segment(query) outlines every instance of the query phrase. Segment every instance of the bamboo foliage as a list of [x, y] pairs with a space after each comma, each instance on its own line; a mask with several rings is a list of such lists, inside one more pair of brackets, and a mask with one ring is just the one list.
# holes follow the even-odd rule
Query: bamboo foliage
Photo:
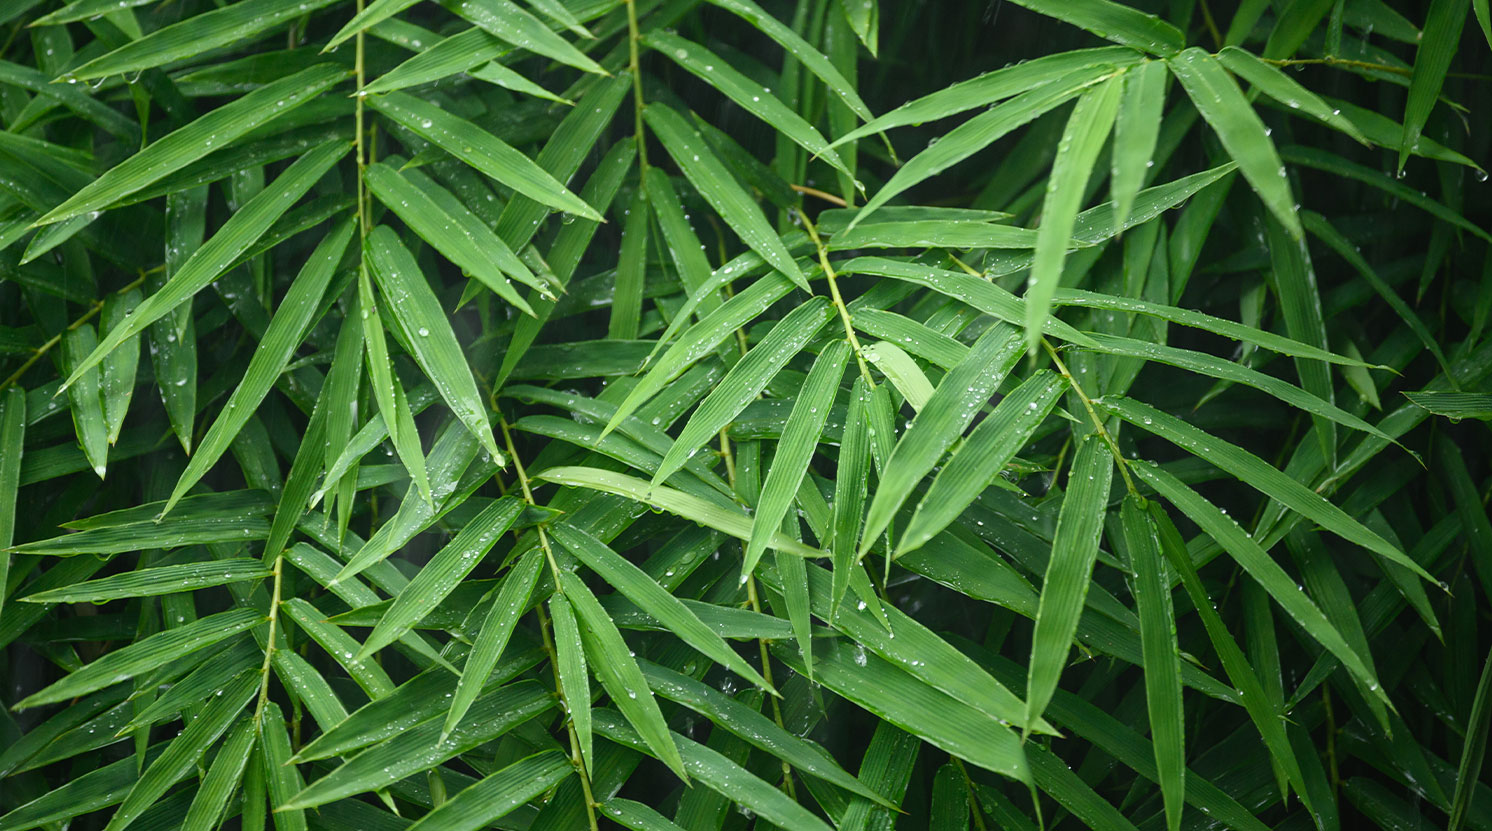
[[1481, 780], [1492, 710], [1492, 526], [1487, 515], [1492, 378], [1488, 91], [1492, 20], [1481, 0], [1236, 2], [757, 0], [12, 0], [0, 8], [0, 770], [0, 831], [73, 828], [534, 830], [928, 829], [1492, 828], [1492, 795]]

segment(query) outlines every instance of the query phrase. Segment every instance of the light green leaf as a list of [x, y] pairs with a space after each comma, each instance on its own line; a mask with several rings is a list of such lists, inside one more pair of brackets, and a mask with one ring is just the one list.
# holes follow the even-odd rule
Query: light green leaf
[[97, 580], [87, 581], [21, 598], [23, 602], [42, 603], [99, 603], [122, 598], [155, 596], [268, 577], [273, 572], [258, 559], [243, 558], [189, 563], [128, 571]]
[[284, 371], [304, 338], [354, 231], [354, 220], [346, 218], [333, 228], [308, 258], [278, 306], [269, 326], [257, 346], [243, 377], [193, 455], [161, 511], [164, 517], [213, 466], [240, 432]]
[[811, 125], [768, 90], [748, 78], [707, 48], [664, 30], [658, 30], [645, 35], [642, 42], [669, 58], [769, 125], [816, 157], [848, 176], [853, 175], [818, 130]]
[[1367, 145], [1368, 140], [1353, 122], [1280, 69], [1263, 61], [1251, 53], [1230, 45], [1218, 53], [1218, 59], [1224, 67], [1249, 83], [1261, 92], [1289, 108], [1313, 117]]
[[[109, 446], [117, 443], [133, 394], [140, 357], [140, 339], [137, 335], [126, 340], [106, 357], [101, 368], [101, 392]], [[114, 293], [105, 300], [100, 322], [100, 331], [105, 333], [123, 323], [140, 302], [141, 292], [136, 288], [122, 294]]]
[[589, 681], [589, 674], [579, 624], [572, 605], [561, 592], [550, 595], [549, 606], [555, 654], [554, 663], [558, 687], [580, 751], [580, 756], [587, 771], [595, 770], [593, 733], [591, 716], [592, 696]]
[[846, 342], [837, 340], [830, 343], [818, 356], [798, 393], [758, 500], [742, 569], [742, 579], [749, 577], [773, 534], [778, 532], [792, 504], [810, 464], [837, 394], [851, 350]]
[[252, 609], [241, 608], [208, 616], [183, 626], [163, 631], [136, 641], [118, 650], [110, 652], [14, 705], [17, 710], [63, 701], [90, 693], [149, 671], [240, 633], [265, 621], [264, 615]]
[[432, 558], [394, 599], [393, 603], [369, 635], [358, 654], [360, 660], [398, 640], [445, 599], [469, 573], [479, 565], [486, 554], [518, 517], [523, 507], [522, 502], [512, 497], [505, 497], [495, 501], [464, 526], [458, 534]]
[[462, 17], [491, 34], [519, 47], [581, 70], [602, 75], [608, 74], [602, 67], [557, 34], [536, 17], [509, 0], [440, 0], [441, 5], [449, 11]]
[[833, 93], [863, 120], [870, 120], [873, 116], [856, 91], [857, 85], [846, 79], [830, 60], [806, 41], [796, 32], [776, 19], [751, 0], [709, 0], [712, 4], [738, 15], [779, 44], [825, 84], [829, 91]]
[[346, 77], [345, 71], [333, 65], [325, 64], [312, 67], [248, 93], [158, 140], [109, 170], [38, 220], [37, 225], [51, 224], [105, 209], [139, 190], [229, 144], [255, 128], [286, 114], [316, 98]]
[[326, 620], [327, 615], [303, 597], [293, 597], [281, 603], [280, 610], [340, 665], [372, 700], [390, 695], [396, 685], [381, 666], [358, 655], [359, 643], [339, 626]]
[[1110, 0], [1013, 0], [1019, 5], [1082, 28], [1113, 42], [1143, 50], [1162, 57], [1171, 57], [1185, 47], [1185, 35], [1175, 27], [1158, 17]]
[[888, 341], [881, 341], [865, 345], [861, 353], [864, 359], [880, 371], [916, 412], [922, 412], [934, 391], [934, 387], [925, 374], [912, 358], [896, 344]]
[[1417, 51], [1406, 104], [1403, 131], [1398, 154], [1398, 170], [1402, 171], [1410, 154], [1418, 142], [1440, 93], [1451, 62], [1455, 55], [1466, 19], [1470, 0], [1432, 0], [1429, 6], [1424, 27]]
[[421, 1], [419, 0], [375, 0], [358, 13], [329, 39], [322, 51], [326, 52], [336, 48], [341, 43], [361, 32], [366, 30]]
[[105, 477], [109, 444], [104, 411], [100, 379], [101, 373], [97, 366], [85, 367], [89, 356], [97, 350], [98, 342], [94, 327], [88, 323], [63, 333], [62, 342], [63, 369], [77, 377], [76, 382], [69, 385], [67, 391], [70, 412], [76, 437], [93, 471], [102, 481]]
[[559, 587], [574, 609], [582, 626], [582, 637], [591, 668], [618, 708], [642, 738], [651, 752], [687, 783], [688, 779], [683, 760], [659, 708], [627, 644], [604, 609], [583, 582], [571, 572], [561, 571], [557, 573]]
[[411, 831], [469, 831], [489, 827], [495, 821], [549, 790], [575, 771], [565, 755], [551, 750], [537, 753], [512, 763], [465, 789], [424, 816], [409, 827]]
[[869, 199], [851, 223], [852, 228], [898, 194], [960, 162], [1006, 135], [1080, 94], [1086, 89], [1115, 76], [1117, 71], [1108, 64], [1093, 64], [1074, 70], [1060, 78], [1024, 92], [977, 115], [940, 137], [937, 143], [924, 150], [901, 166], [879, 191]]
[[[292, 204], [309, 190], [349, 149], [343, 142], [329, 142], [303, 155], [233, 215], [167, 282], [162, 289], [142, 302], [122, 324], [109, 331], [97, 348], [72, 371], [64, 386], [69, 386], [121, 344], [192, 297], [223, 274]], [[107, 175], [97, 180], [90, 188], [106, 181]], [[150, 147], [160, 147], [165, 139]], [[127, 162], [111, 170], [123, 169]]]
[[709, 441], [745, 408], [833, 316], [832, 306], [826, 298], [816, 295], [787, 314], [773, 326], [772, 330], [738, 362], [700, 404], [666, 454], [652, 480], [655, 485], [663, 483], [683, 466], [699, 447]]
[[499, 589], [476, 637], [455, 689], [442, 729], [442, 740], [455, 731], [478, 696], [482, 692], [504, 652], [521, 616], [527, 607], [543, 564], [542, 552], [535, 547], [515, 563]]
[[[18, 387], [10, 387], [0, 398], [0, 586], [8, 586], [11, 556], [8, 550], [14, 540], [17, 498], [24, 447], [27, 405], [25, 392]], [[0, 612], [4, 611], [6, 590], [0, 588]]]
[[1060, 376], [1042, 370], [1004, 397], [989, 415], [982, 421], [942, 467], [922, 499], [897, 544], [896, 557], [921, 547], [956, 519], [1002, 471], [1056, 405], [1067, 384]]
[[1199, 48], [1192, 47], [1169, 60], [1168, 65], [1200, 113], [1213, 129], [1231, 158], [1238, 164], [1240, 171], [1269, 209], [1295, 238], [1301, 238], [1302, 230], [1284, 167], [1264, 125], [1234, 80], [1214, 57]]
[[1434, 414], [1457, 421], [1466, 417], [1485, 421], [1492, 420], [1492, 394], [1476, 393], [1460, 393], [1430, 390], [1413, 392], [1402, 393], [1413, 404]]
[[1026, 306], [1025, 328], [1028, 351], [1036, 351], [1045, 322], [1050, 313], [1052, 297], [1060, 284], [1072, 230], [1089, 178], [1095, 168], [1098, 155], [1114, 123], [1124, 85], [1121, 76], [1108, 79], [1083, 94], [1075, 104], [1060, 142], [1047, 184], [1030, 276], [1024, 298]]
[[551, 528], [555, 540], [620, 593], [696, 650], [763, 689], [775, 693], [765, 679], [695, 615], [690, 609], [656, 582], [644, 571], [580, 528], [571, 523], [559, 523]]
[[1166, 75], [1164, 65], [1156, 61], [1150, 61], [1129, 69], [1123, 77], [1124, 89], [1114, 127], [1114, 141], [1111, 153], [1111, 191], [1114, 207], [1115, 233], [1126, 227], [1136, 196], [1148, 177], [1164, 112]]
[[1178, 831], [1181, 823], [1187, 776], [1184, 749], [1184, 715], [1180, 677], [1180, 657], [1170, 583], [1161, 559], [1159, 544], [1149, 518], [1137, 497], [1132, 494], [1125, 499], [1121, 512], [1122, 535], [1134, 573], [1132, 589], [1140, 617], [1142, 649], [1144, 654], [1146, 697], [1156, 766], [1169, 830]]
[[1242, 527], [1221, 510], [1158, 466], [1149, 463], [1131, 464], [1132, 471], [1184, 513], [1224, 548], [1280, 605], [1314, 639], [1339, 659], [1366, 693], [1387, 703], [1388, 699], [1372, 670], [1346, 642], [1338, 630], [1295, 582]]
[[183, 831], [210, 831], [218, 826], [230, 798], [239, 787], [256, 738], [255, 724], [252, 719], [242, 719], [234, 726], [225, 738], [194, 797], [181, 827]]
[[1033, 634], [1027, 686], [1026, 727], [1042, 714], [1056, 689], [1085, 605], [1108, 502], [1113, 469], [1113, 460], [1105, 443], [1097, 434], [1089, 434], [1076, 449], [1070, 470], [1044, 579]]
[[444, 311], [413, 257], [391, 229], [380, 225], [368, 237], [367, 250], [381, 295], [387, 300], [392, 314], [407, 334], [415, 359], [457, 417], [477, 439], [493, 461], [501, 466], [506, 458], [497, 448], [484, 403], [478, 392], [469, 366]]
[[495, 136], [472, 123], [407, 94], [395, 92], [368, 98], [368, 103], [376, 110], [489, 177], [550, 208], [597, 221], [605, 221], [598, 213], [532, 160]]
[[699, 133], [677, 112], [665, 105], [654, 102], [643, 111], [649, 127], [697, 191], [752, 250], [805, 291], [811, 292], [807, 281], [790, 253], [768, 223], [760, 208], [714, 154]]
[[937, 465], [943, 454], [960, 437], [978, 411], [1018, 361], [1023, 351], [1020, 335], [1008, 325], [990, 327], [976, 342], [963, 362], [947, 373], [913, 423], [907, 427], [881, 472], [881, 480], [868, 511], [860, 543], [860, 552], [862, 556], [877, 540], [918, 482]]
[[1242, 448], [1217, 438], [1177, 418], [1138, 401], [1126, 398], [1106, 398], [1101, 401], [1104, 408], [1142, 429], [1166, 439], [1199, 457], [1235, 475], [1238, 479], [1339, 536], [1409, 569], [1424, 579], [1435, 582], [1425, 569], [1379, 535], [1370, 530], [1325, 498]]

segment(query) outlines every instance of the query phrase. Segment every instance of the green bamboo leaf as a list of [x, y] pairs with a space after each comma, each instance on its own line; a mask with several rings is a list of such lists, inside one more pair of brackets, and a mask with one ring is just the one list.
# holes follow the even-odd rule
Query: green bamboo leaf
[[1057, 687], [1087, 596], [1108, 501], [1114, 463], [1103, 440], [1091, 433], [1079, 446], [1073, 459], [1052, 545], [1052, 555], [1046, 568], [1033, 635], [1029, 668], [1025, 722], [1029, 725], [1042, 714]]
[[1060, 78], [1030, 89], [979, 114], [943, 135], [937, 142], [906, 162], [866, 203], [852, 222], [850, 228], [865, 219], [895, 196], [967, 158], [1008, 134], [1080, 94], [1086, 89], [1115, 76], [1115, 67], [1107, 64], [1092, 64], [1072, 71]]
[[369, 235], [367, 246], [373, 273], [381, 293], [389, 302], [391, 312], [408, 335], [415, 359], [457, 417], [477, 439], [495, 464], [505, 464], [505, 457], [497, 448], [485, 407], [455, 334], [433, 291], [411, 255], [394, 232], [385, 226], [379, 226]]
[[1488, 742], [1489, 728], [1492, 724], [1492, 652], [1484, 662], [1480, 678], [1466, 722], [1467, 729], [1456, 776], [1456, 785], [1451, 807], [1448, 831], [1457, 831], [1467, 819], [1475, 792], [1475, 783], [1479, 782]]
[[1042, 14], [1059, 19], [1116, 43], [1140, 49], [1162, 57], [1170, 58], [1185, 47], [1185, 35], [1175, 27], [1158, 17], [1109, 0], [1014, 0], [1017, 4]]
[[230, 798], [239, 787], [256, 738], [255, 724], [252, 719], [243, 719], [233, 726], [225, 738], [193, 799], [182, 825], [182, 831], [210, 831], [218, 826]]
[[0, 82], [18, 87], [57, 102], [126, 143], [138, 142], [140, 130], [135, 123], [105, 103], [84, 92], [75, 85], [53, 83], [53, 77], [34, 68], [0, 60]]
[[534, 548], [516, 562], [503, 582], [476, 637], [452, 697], [450, 707], [443, 724], [441, 736], [443, 740], [455, 731], [487, 683], [504, 652], [520, 618], [527, 607], [543, 564], [542, 552]]
[[103, 210], [169, 174], [231, 143], [250, 131], [279, 117], [316, 98], [345, 77], [345, 71], [333, 65], [317, 65], [248, 93], [158, 140], [128, 159], [113, 167], [38, 220], [37, 225], [46, 225]]
[[[106, 357], [101, 368], [101, 393], [109, 446], [116, 444], [133, 395], [140, 354], [140, 339], [137, 335], [128, 339]], [[126, 293], [110, 295], [105, 301], [101, 316], [100, 331], [105, 333], [121, 324], [139, 303], [142, 295], [138, 289], [132, 289]]]
[[1432, 413], [1457, 421], [1464, 418], [1472, 418], [1485, 421], [1492, 420], [1492, 394], [1466, 393], [1427, 390], [1402, 393], [1413, 404]]
[[241, 608], [208, 616], [181, 627], [166, 630], [136, 641], [118, 650], [110, 652], [14, 705], [17, 710], [63, 701], [90, 693], [180, 659], [196, 651], [233, 636], [264, 622], [265, 616], [258, 611]]
[[1339, 156], [1323, 150], [1298, 146], [1283, 148], [1281, 154], [1286, 161], [1326, 171], [1340, 177], [1364, 182], [1404, 202], [1415, 206], [1444, 222], [1454, 225], [1481, 239], [1492, 242], [1492, 234], [1442, 202], [1431, 198], [1421, 191], [1379, 170], [1348, 161]]
[[284, 371], [313, 322], [325, 292], [353, 234], [354, 224], [350, 217], [337, 224], [311, 254], [280, 303], [270, 324], [257, 346], [242, 379], [229, 398], [218, 418], [209, 429], [175, 486], [160, 515], [165, 516], [213, 466], [240, 432]]
[[617, 823], [633, 831], [685, 831], [682, 827], [642, 803], [615, 797], [598, 807], [600, 811]]
[[1161, 558], [1159, 544], [1149, 518], [1136, 496], [1126, 496], [1121, 512], [1122, 535], [1134, 572], [1132, 591], [1140, 616], [1142, 645], [1146, 670], [1146, 695], [1156, 766], [1161, 787], [1168, 829], [1177, 831], [1181, 823], [1187, 776], [1184, 749], [1184, 715], [1180, 677], [1180, 656], [1169, 582]]
[[863, 358], [878, 369], [905, 399], [914, 410], [920, 413], [926, 406], [934, 391], [931, 381], [911, 357], [895, 343], [883, 341], [865, 345], [861, 353]]
[[[924, 286], [1009, 323], [1023, 326], [1025, 319], [1025, 305], [1024, 301], [992, 282], [974, 275], [908, 262], [879, 257], [861, 257], [839, 264], [840, 273], [857, 273], [884, 276]], [[1059, 319], [1048, 316], [1043, 332], [1065, 341], [1087, 345], [1093, 343], [1088, 337]], [[1057, 300], [1061, 301], [1063, 290], [1059, 290]]]
[[1265, 126], [1233, 79], [1214, 57], [1193, 46], [1166, 62], [1199, 112], [1214, 130], [1231, 158], [1238, 164], [1240, 171], [1265, 204], [1295, 239], [1302, 238], [1302, 230], [1283, 165]]
[[[669, 739], [688, 774], [696, 781], [744, 807], [763, 819], [779, 827], [815, 831], [830, 831], [830, 826], [782, 792], [721, 753], [676, 734], [668, 733]], [[602, 709], [595, 712], [597, 732], [609, 740], [641, 752], [653, 752], [651, 747], [621, 715], [611, 710]]]
[[376, 110], [489, 177], [550, 208], [599, 222], [604, 220], [597, 212], [532, 160], [489, 132], [468, 121], [404, 93], [393, 92], [383, 95], [367, 97], [368, 103]]
[[754, 684], [770, 692], [775, 692], [762, 676], [735, 652], [688, 607], [662, 587], [644, 571], [583, 530], [570, 523], [552, 525], [553, 536], [562, 546], [624, 596], [695, 649]]
[[712, 392], [702, 401], [665, 455], [652, 481], [656, 485], [665, 482], [691, 458], [700, 446], [709, 441], [746, 407], [833, 316], [832, 306], [826, 298], [816, 295], [784, 316], [726, 375]]
[[[1054, 297], [1054, 304], [1060, 306], [1068, 305], [1141, 314], [1204, 330], [1229, 339], [1264, 348], [1285, 355], [1323, 361], [1340, 365], [1380, 368], [1355, 359], [1329, 352], [1321, 348], [1260, 329], [1192, 310], [1151, 302], [1146, 300], [1113, 296], [1077, 289], [1061, 288]], [[1090, 348], [1098, 343], [1090, 339], [1088, 343], [1080, 344]]]
[[1052, 410], [1067, 385], [1060, 376], [1043, 371], [1032, 376], [1003, 398], [993, 411], [982, 421], [942, 467], [915, 511], [897, 545], [895, 556], [899, 557], [925, 544], [955, 520], [1001, 472]]
[[1135, 473], [1213, 537], [1309, 634], [1343, 663], [1366, 692], [1387, 704], [1387, 699], [1370, 667], [1345, 641], [1339, 631], [1295, 582], [1237, 523], [1190, 488], [1157, 466], [1149, 463], [1131, 466]]
[[212, 51], [219, 47], [243, 41], [265, 31], [285, 24], [312, 11], [331, 5], [336, 0], [244, 0], [234, 4], [192, 16], [152, 32], [66, 73], [63, 79], [71, 82], [94, 79], [116, 74], [134, 73]]
[[1371, 434], [1387, 441], [1395, 441], [1379, 428], [1294, 385], [1239, 364], [1207, 354], [1137, 339], [1093, 333], [1094, 351], [1140, 358], [1182, 368], [1215, 378], [1227, 380], [1253, 387], [1297, 408], [1345, 426]]
[[548, 791], [575, 771], [574, 767], [563, 754], [550, 750], [525, 757], [480, 780], [437, 807], [410, 826], [411, 831], [472, 831], [488, 827], [495, 821]]
[[833, 235], [827, 242], [830, 251], [870, 248], [939, 247], [962, 249], [990, 248], [1007, 249], [1029, 249], [1035, 246], [1038, 232], [1025, 228], [958, 221], [926, 220], [886, 221], [887, 207], [877, 212], [878, 221], [861, 224]]
[[[0, 586], [9, 586], [11, 556], [8, 550], [14, 540], [17, 498], [24, 447], [27, 403], [25, 393], [17, 386], [4, 391], [0, 401]], [[0, 613], [4, 612], [7, 589], [0, 589]]]
[[95, 528], [14, 546], [10, 549], [17, 553], [46, 556], [69, 557], [85, 554], [108, 555], [159, 548], [167, 549], [192, 545], [227, 542], [243, 542], [264, 539], [269, 529], [268, 522], [260, 516], [218, 517], [170, 518], [157, 523], [148, 519], [132, 524]]
[[551, 297], [551, 293], [491, 229], [474, 216], [452, 196], [438, 202], [387, 164], [379, 163], [367, 167], [364, 176], [371, 192], [423, 239], [444, 256], [514, 306], [530, 314], [533, 310], [512, 287], [504, 275], [509, 275]]
[[536, 17], [509, 0], [440, 0], [442, 6], [495, 36], [524, 49], [585, 71], [602, 75], [609, 74], [602, 67], [557, 34]]
[[848, 773], [822, 747], [792, 734], [752, 708], [704, 683], [648, 661], [639, 661], [649, 685], [658, 695], [688, 707], [728, 731], [767, 753], [785, 761], [798, 769], [887, 807], [892, 807], [885, 798]]
[[339, 626], [326, 620], [327, 615], [304, 598], [294, 597], [281, 603], [280, 610], [325, 651], [330, 655], [367, 694], [369, 698], [376, 699], [389, 695], [396, 685], [381, 666], [358, 655], [359, 643]]
[[806, 279], [791, 254], [767, 222], [761, 210], [710, 149], [699, 133], [677, 112], [663, 104], [654, 103], [645, 108], [644, 115], [648, 125], [674, 161], [698, 192], [752, 250], [805, 291], [811, 292]]
[[1261, 92], [1292, 110], [1298, 110], [1348, 135], [1361, 143], [1367, 144], [1368, 140], [1353, 122], [1343, 115], [1340, 110], [1331, 106], [1276, 67], [1266, 63], [1251, 53], [1230, 45], [1218, 53], [1218, 59], [1223, 66], [1249, 83]]
[[106, 826], [106, 831], [121, 831], [135, 821], [173, 785], [193, 770], [211, 745], [231, 726], [245, 706], [258, 692], [259, 681], [251, 675], [244, 675], [228, 688], [216, 692], [200, 715], [188, 723], [186, 727], [146, 769], [130, 790]]
[[268, 701], [258, 722], [259, 732], [256, 756], [262, 760], [270, 805], [274, 811], [277, 831], [306, 831], [307, 825], [303, 810], [286, 808], [284, 802], [302, 789], [303, 781], [298, 770], [291, 762], [292, 749], [286, 720], [278, 705]]
[[1050, 315], [1051, 299], [1059, 285], [1073, 227], [1087, 183], [1095, 167], [1098, 155], [1115, 121], [1124, 84], [1122, 76], [1108, 79], [1083, 94], [1075, 104], [1060, 142], [1048, 181], [1042, 209], [1042, 221], [1038, 230], [1033, 261], [1025, 295], [1026, 314], [1025, 325], [1028, 351], [1036, 351], [1046, 319]]
[[[424, 48], [417, 54], [365, 86], [363, 90], [370, 95], [436, 82], [462, 72], [473, 75], [500, 66], [495, 60], [511, 53], [515, 47], [477, 27], [472, 27]], [[518, 73], [507, 70], [514, 75]]]
[[85, 324], [64, 333], [62, 340], [63, 369], [78, 379], [67, 388], [69, 408], [77, 441], [93, 471], [102, 481], [105, 477], [109, 444], [100, 381], [101, 371], [95, 366], [79, 371], [99, 346], [93, 325]]
[[[441, 723], [438, 712], [428, 714], [427, 719], [401, 730], [391, 731], [387, 720], [374, 725], [380, 736], [389, 738], [364, 750], [287, 800], [280, 806], [282, 810], [314, 808], [364, 792], [385, 788], [409, 776], [422, 772], [495, 739], [552, 707], [554, 703], [553, 695], [534, 681], [523, 681], [494, 691], [478, 699], [460, 726], [444, 740], [440, 739]], [[428, 702], [443, 711], [446, 701]], [[445, 670], [434, 670], [448, 679]]]
[[648, 258], [649, 213], [646, 189], [638, 187], [627, 209], [618, 256], [607, 338], [613, 340], [636, 340], [640, 328]]
[[[383, 318], [379, 311], [368, 266], [359, 267], [357, 312], [361, 320], [362, 344], [366, 349], [369, 379], [380, 416], [402, 464], [409, 473], [425, 503], [433, 510], [433, 495], [422, 447], [402, 385], [394, 373], [384, 334]], [[350, 358], [355, 337], [348, 335], [346, 356]], [[363, 253], [365, 261], [371, 259], [366, 238]], [[351, 398], [352, 390], [337, 390]], [[349, 369], [350, 373], [356, 378], [355, 370]]]
[[[121, 325], [109, 331], [98, 346], [71, 373], [64, 386], [70, 386], [85, 372], [97, 365], [118, 346], [189, 299], [223, 274], [249, 246], [253, 244], [285, 210], [311, 188], [349, 149], [343, 142], [333, 142], [321, 146], [304, 155], [230, 217], [213, 237], [200, 247], [162, 289], [142, 302]], [[96, 181], [95, 185], [104, 182], [106, 176]]]
[[1164, 412], [1132, 399], [1111, 397], [1103, 399], [1104, 408], [1142, 429], [1164, 438], [1215, 465], [1234, 474], [1238, 479], [1346, 540], [1374, 552], [1385, 559], [1407, 568], [1425, 580], [1436, 582], [1425, 569], [1386, 540], [1363, 525], [1323, 497], [1242, 448], [1217, 438]]
[[868, 402], [872, 392], [864, 377], [855, 379], [849, 402], [836, 470], [834, 496], [832, 504], [832, 536], [830, 542], [833, 570], [829, 608], [832, 623], [840, 608], [853, 572], [859, 566], [858, 545], [862, 518], [869, 485], [871, 435]]
[[591, 719], [592, 695], [589, 682], [589, 675], [579, 624], [572, 605], [560, 592], [549, 597], [549, 605], [555, 653], [554, 661], [558, 685], [586, 770], [595, 770], [593, 733]]
[[[986, 715], [921, 682], [861, 648], [830, 639], [817, 645], [815, 653], [816, 682], [884, 719], [946, 751], [984, 769], [1023, 782], [1030, 782], [1030, 773], [1020, 741], [1013, 731]], [[774, 643], [774, 654], [791, 667], [802, 667], [801, 658], [783, 645]]]
[[1151, 166], [1164, 111], [1165, 97], [1165, 68], [1161, 62], [1149, 61], [1127, 71], [1124, 77], [1124, 89], [1114, 127], [1114, 141], [1111, 156], [1111, 192], [1114, 208], [1116, 234], [1124, 228], [1133, 208], [1134, 200], [1144, 184]]
[[375, 0], [358, 13], [329, 39], [322, 51], [327, 52], [334, 49], [343, 42], [418, 3], [421, 0]]
[[643, 43], [664, 55], [732, 100], [816, 157], [848, 176], [853, 175], [818, 130], [811, 125], [768, 90], [750, 79], [705, 47], [666, 31], [652, 31], [642, 39]]
[[837, 139], [835, 146], [896, 127], [935, 121], [944, 117], [991, 104], [1063, 78], [1074, 72], [1096, 66], [1120, 68], [1140, 63], [1144, 57], [1131, 49], [1118, 45], [1061, 52], [1021, 62], [959, 82], [901, 105]]
[[928, 828], [932, 831], [967, 831], [969, 823], [971, 796], [963, 774], [951, 761], [940, 767], [934, 777], [930, 802]]
[[363, 659], [399, 639], [432, 610], [477, 566], [485, 555], [522, 512], [522, 503], [515, 498], [506, 497], [495, 501], [474, 518], [443, 548], [433, 557], [395, 598], [393, 604], [376, 625], [359, 651], [359, 659]]
[[[151, 366], [172, 428], [184, 450], [189, 453], [192, 447], [197, 395], [197, 345], [192, 304], [182, 303], [171, 313], [151, 324], [148, 331]], [[178, 273], [205, 239], [208, 187], [201, 186], [166, 195], [165, 269], [147, 277], [146, 287], [151, 294], [159, 293], [173, 275]]]
[[813, 47], [791, 28], [783, 24], [765, 11], [752, 0], [709, 0], [712, 4], [736, 14], [779, 44], [825, 84], [829, 91], [833, 93], [851, 110], [863, 120], [869, 121], [873, 116], [856, 91], [858, 86], [846, 79], [827, 57]]
[[689, 782], [683, 760], [658, 706], [628, 646], [604, 609], [581, 580], [572, 573], [561, 570], [558, 574], [559, 588], [571, 604], [582, 627], [582, 636], [590, 666], [620, 711], [643, 739], [650, 751], [685, 782]]
[[834, 341], [819, 354], [796, 397], [771, 467], [766, 477], [753, 519], [751, 536], [747, 545], [741, 579], [749, 577], [773, 533], [779, 529], [792, 504], [807, 471], [840, 385], [851, 350], [845, 341]]
[[1429, 5], [1426, 20], [1416, 55], [1406, 104], [1403, 131], [1398, 154], [1398, 170], [1402, 171], [1409, 155], [1419, 141], [1424, 128], [1439, 96], [1451, 62], [1455, 55], [1466, 19], [1470, 0], [1434, 0]]
[[245, 558], [188, 563], [135, 570], [96, 580], [87, 581], [21, 598], [23, 602], [42, 603], [100, 603], [121, 598], [154, 596], [264, 578], [273, 573], [261, 560]]
[[965, 360], [947, 373], [913, 423], [907, 427], [881, 472], [881, 480], [868, 511], [860, 543], [860, 552], [862, 556], [877, 540], [918, 482], [937, 465], [943, 454], [962, 434], [978, 411], [1018, 361], [1023, 350], [1020, 334], [1008, 326], [996, 325], [986, 331], [973, 346]]

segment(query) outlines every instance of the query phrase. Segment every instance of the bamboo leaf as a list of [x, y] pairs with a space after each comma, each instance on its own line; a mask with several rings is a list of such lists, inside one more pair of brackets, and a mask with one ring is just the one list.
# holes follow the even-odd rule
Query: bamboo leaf
[[21, 598], [24, 602], [41, 603], [101, 603], [121, 598], [154, 596], [264, 578], [272, 573], [259, 559], [243, 558], [171, 565], [126, 572], [97, 580], [87, 581]]
[[552, 751], [543, 751], [519, 760], [488, 776], [457, 794], [409, 827], [423, 831], [471, 831], [482, 828], [549, 790], [575, 770], [563, 754]]
[[1104, 81], [1083, 94], [1076, 102], [1063, 133], [1048, 181], [1029, 279], [1025, 296], [1026, 313], [1025, 326], [1028, 351], [1035, 352], [1051, 307], [1051, 299], [1060, 283], [1072, 230], [1088, 180], [1095, 166], [1098, 155], [1114, 123], [1123, 89], [1123, 78], [1119, 76]]
[[522, 614], [527, 607], [542, 566], [541, 551], [533, 549], [516, 562], [501, 586], [476, 637], [451, 700], [451, 705], [442, 728], [442, 741], [456, 730], [467, 712], [485, 687], [504, 652]]
[[1053, 541], [1052, 553], [1044, 577], [1032, 641], [1028, 680], [1025, 722], [1029, 733], [1031, 723], [1042, 714], [1056, 689], [1084, 606], [1099, 545], [1099, 538], [1108, 501], [1114, 463], [1102, 439], [1094, 433], [1084, 439], [1074, 455]]
[[[595, 597], [580, 579], [570, 572], [560, 571], [557, 578], [558, 586], [572, 606], [582, 627], [581, 633], [590, 665], [617, 707], [642, 738], [649, 750], [671, 770], [687, 783], [688, 779], [683, 760], [658, 706], [627, 644]], [[598, 711], [596, 718], [598, 731], [603, 720]]]
[[389, 301], [390, 311], [408, 335], [414, 357], [456, 416], [477, 439], [493, 461], [500, 465], [505, 463], [505, 457], [497, 448], [485, 408], [476, 388], [471, 372], [454, 332], [437, 299], [412, 256], [390, 229], [381, 225], [368, 236], [367, 252], [380, 293]]
[[[699, 133], [672, 108], [654, 103], [644, 109], [644, 116], [649, 127], [687, 178], [712, 207], [752, 250], [805, 291], [811, 292], [806, 279], [791, 255], [768, 224], [760, 209], [714, 154]], [[734, 3], [746, 0], [730, 0]]]
[[1214, 57], [1193, 46], [1167, 61], [1168, 65], [1200, 113], [1213, 129], [1244, 177], [1293, 238], [1302, 238], [1302, 230], [1283, 165], [1265, 127], [1237, 85]]
[[1163, 63], [1151, 61], [1129, 69], [1123, 77], [1123, 92], [1113, 129], [1114, 139], [1111, 157], [1111, 187], [1116, 230], [1124, 228], [1133, 208], [1134, 200], [1145, 182], [1152, 163], [1165, 103], [1165, 69]]

